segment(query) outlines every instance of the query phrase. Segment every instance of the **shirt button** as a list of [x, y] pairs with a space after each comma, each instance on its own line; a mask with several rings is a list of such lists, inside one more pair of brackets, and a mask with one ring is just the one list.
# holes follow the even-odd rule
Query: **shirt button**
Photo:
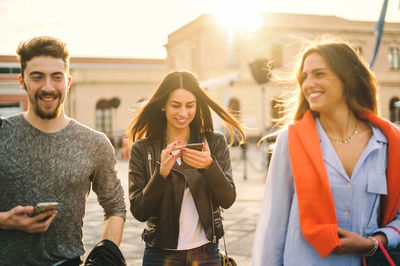
[[353, 185], [349, 182], [348, 184], [347, 182], [347, 186], [350, 187]]
[[349, 213], [351, 212], [347, 210], [345, 213], [347, 215], [351, 214]]

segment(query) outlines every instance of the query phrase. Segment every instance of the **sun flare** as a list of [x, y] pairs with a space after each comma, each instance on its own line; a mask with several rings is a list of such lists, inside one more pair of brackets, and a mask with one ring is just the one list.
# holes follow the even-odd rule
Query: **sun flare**
[[220, 0], [215, 2], [212, 13], [218, 22], [220, 24], [230, 30], [243, 29], [254, 32], [260, 29], [263, 25], [263, 21], [262, 17], [259, 13], [258, 8], [258, 1], [254, 0], [249, 0], [245, 1], [241, 0]]

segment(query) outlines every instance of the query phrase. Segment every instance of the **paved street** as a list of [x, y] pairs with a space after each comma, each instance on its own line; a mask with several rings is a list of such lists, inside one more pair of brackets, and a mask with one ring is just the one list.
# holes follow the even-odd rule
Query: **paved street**
[[[264, 189], [264, 173], [261, 161], [261, 151], [255, 144], [251, 144], [248, 149], [247, 172], [247, 180], [244, 180], [244, 174], [243, 161], [241, 158], [242, 153], [240, 148], [231, 148], [231, 153], [234, 175], [234, 179], [237, 189], [237, 199], [233, 206], [223, 212], [226, 241], [228, 252], [236, 261], [239, 266], [247, 266], [251, 265], [251, 251], [254, 233]], [[128, 212], [121, 247], [122, 252], [130, 266], [141, 265], [144, 247], [144, 243], [141, 239], [141, 234], [145, 224], [134, 219], [130, 212]], [[91, 193], [88, 199], [84, 231], [84, 241], [88, 253], [100, 239], [103, 220], [102, 211], [97, 202], [95, 194]], [[128, 161], [120, 160], [117, 165], [118, 173], [124, 188], [126, 201], [129, 209], [129, 204], [127, 191]], [[223, 245], [220, 241], [220, 247]]]

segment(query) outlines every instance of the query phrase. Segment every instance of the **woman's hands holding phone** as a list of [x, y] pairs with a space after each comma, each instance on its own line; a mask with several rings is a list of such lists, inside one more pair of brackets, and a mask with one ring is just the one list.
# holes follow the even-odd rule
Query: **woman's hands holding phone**
[[175, 162], [178, 157], [181, 157], [184, 162], [189, 165], [197, 169], [205, 169], [209, 167], [213, 161], [211, 157], [208, 145], [204, 143], [194, 143], [188, 144], [184, 146], [180, 145], [181, 141], [177, 141], [170, 144], [162, 151], [161, 156], [160, 175], [165, 178], [169, 175], [171, 169]]
[[181, 155], [179, 151], [177, 153], [176, 151], [181, 149], [183, 147], [179, 144], [182, 142], [178, 141], [176, 141], [166, 146], [168, 147], [166, 147], [161, 153], [161, 154], [160, 175], [165, 178], [169, 175], [170, 171], [176, 160]]

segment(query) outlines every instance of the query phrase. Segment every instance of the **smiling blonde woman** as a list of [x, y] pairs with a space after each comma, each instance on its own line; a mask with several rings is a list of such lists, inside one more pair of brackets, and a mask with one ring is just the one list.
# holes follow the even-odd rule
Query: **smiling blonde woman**
[[333, 41], [313, 44], [302, 53], [297, 73], [297, 106], [291, 116], [292, 120], [279, 134], [269, 170], [264, 198], [256, 231], [253, 249], [253, 265], [323, 265], [360, 266], [363, 255], [373, 255], [379, 242], [388, 247], [396, 247], [400, 242], [400, 237], [396, 231], [400, 226], [400, 184], [397, 177], [400, 173], [398, 161], [400, 154], [400, 132], [393, 124], [377, 116], [378, 105], [376, 79], [363, 60], [351, 45], [344, 42]]

